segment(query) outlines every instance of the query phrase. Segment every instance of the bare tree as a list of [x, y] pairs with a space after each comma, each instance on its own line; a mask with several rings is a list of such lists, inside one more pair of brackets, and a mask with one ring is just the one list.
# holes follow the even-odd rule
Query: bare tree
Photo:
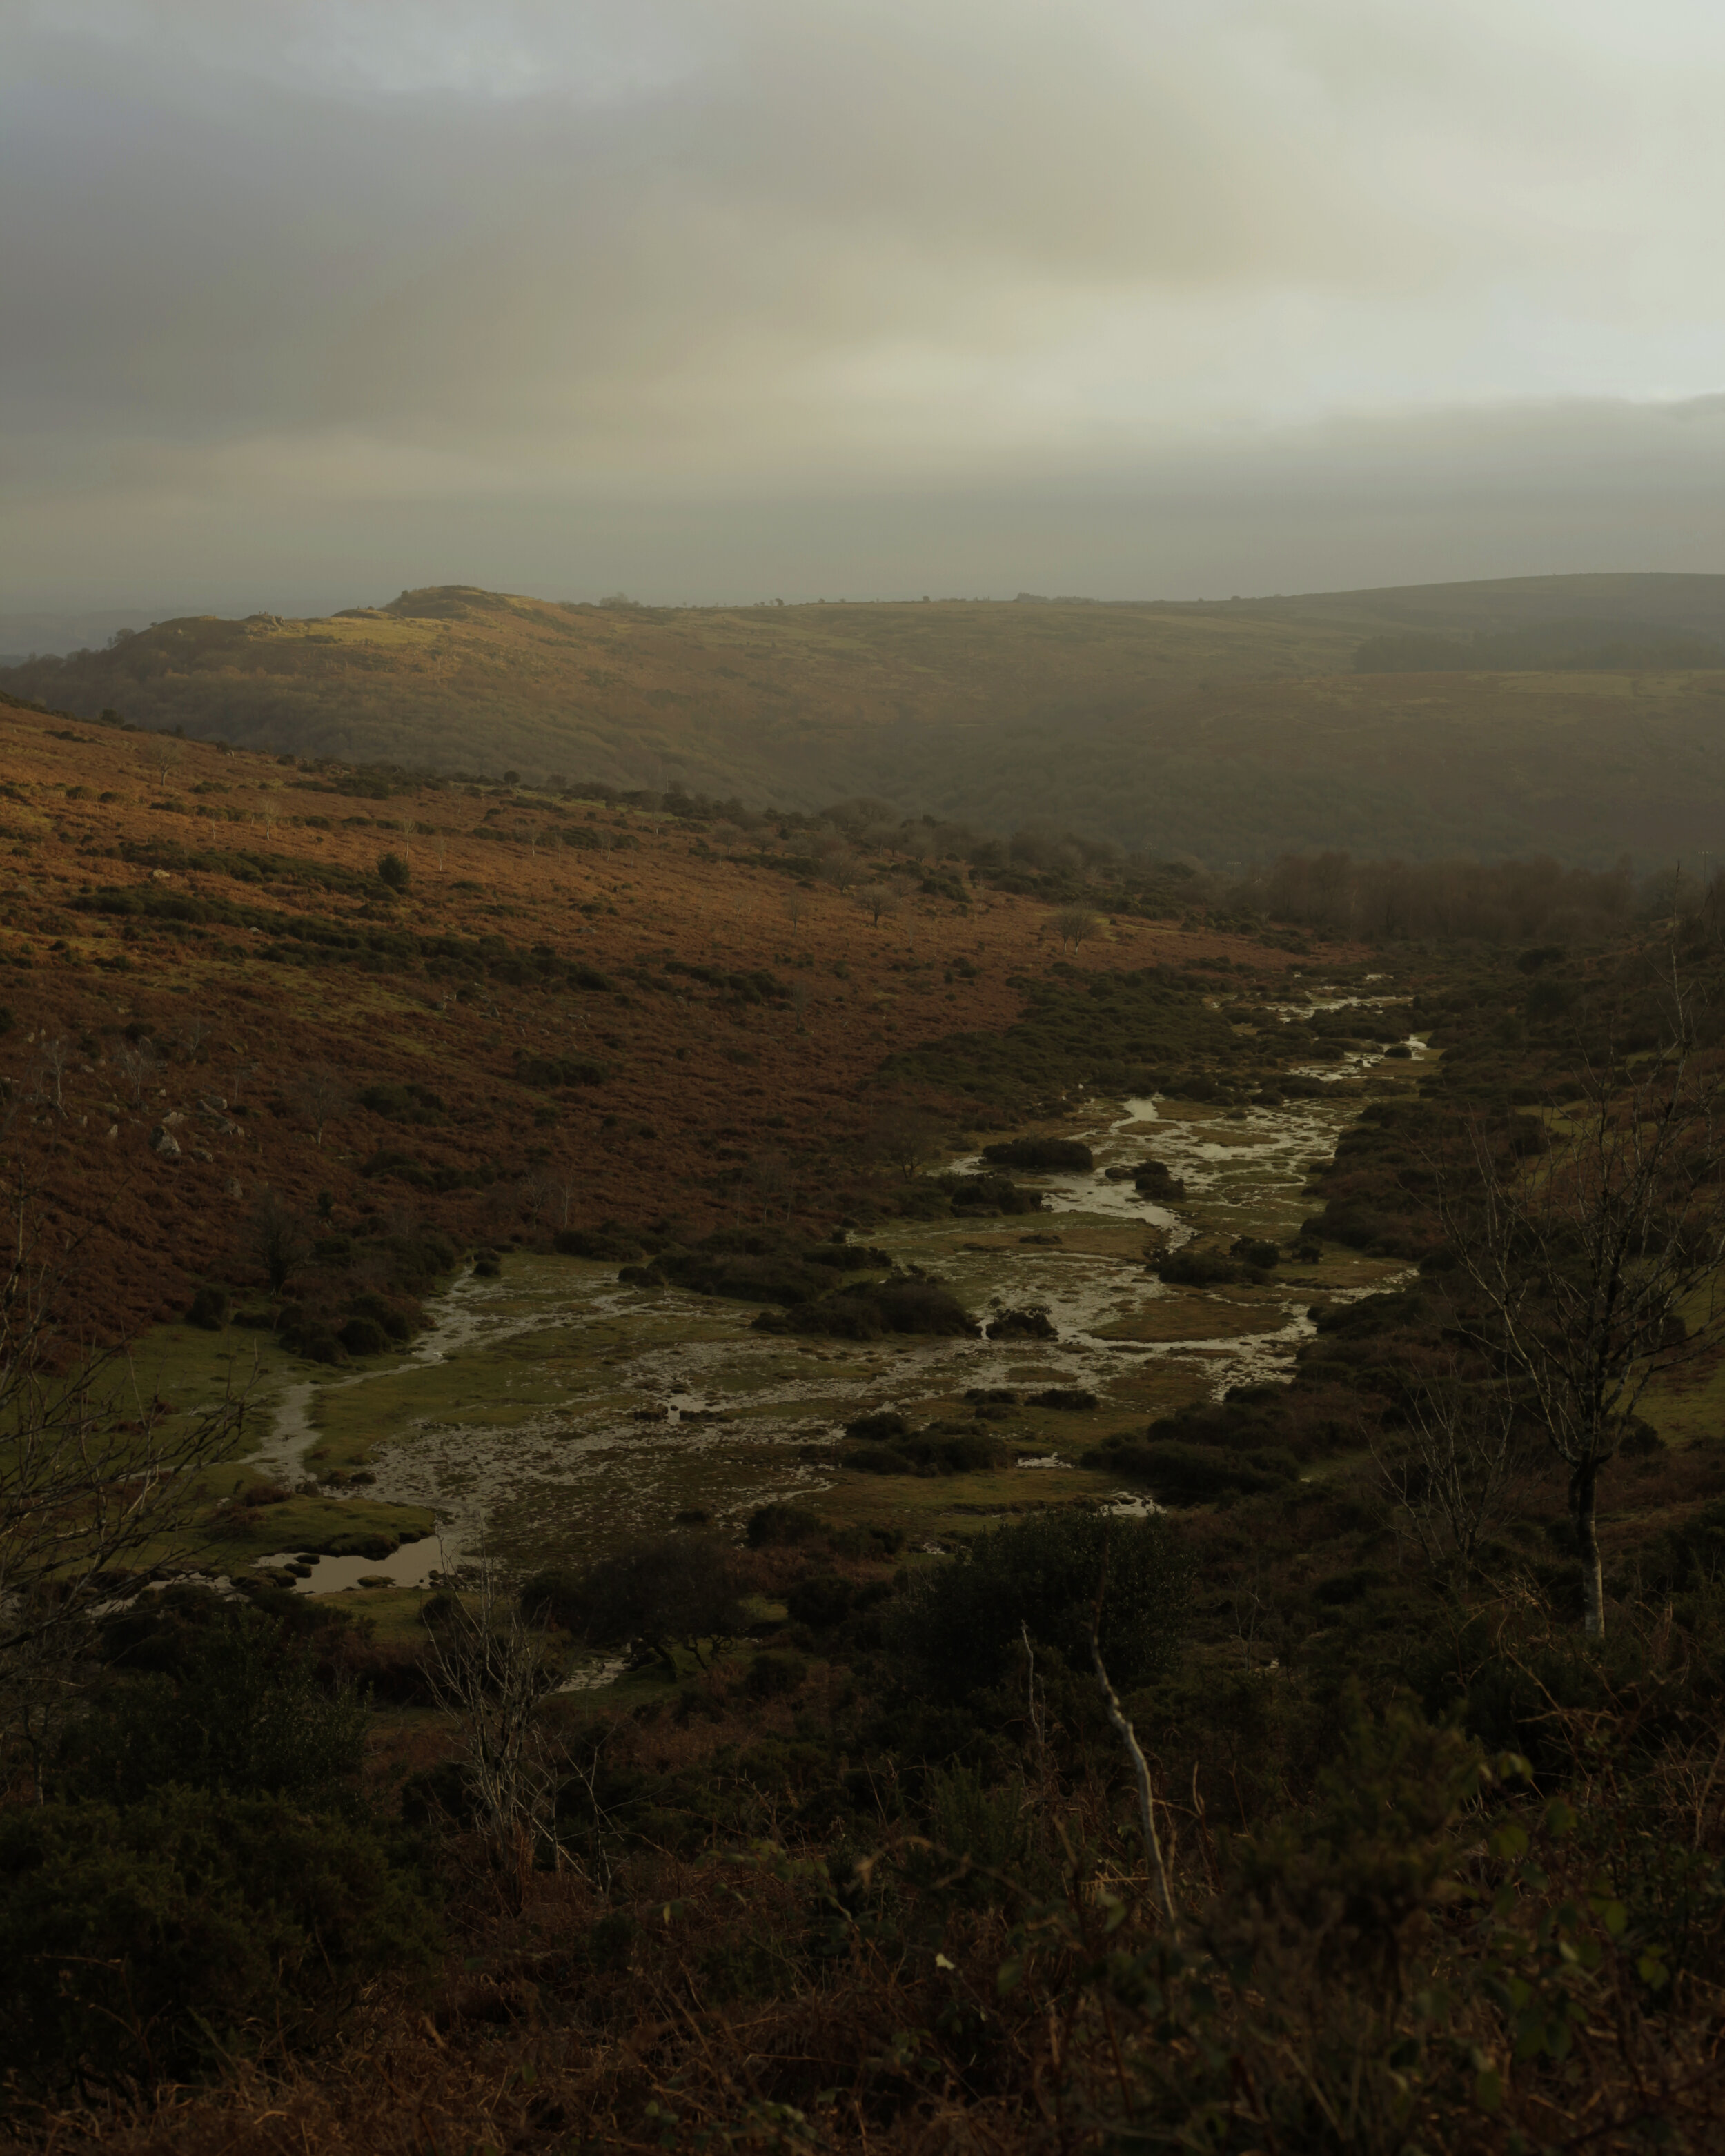
[[295, 1270], [309, 1253], [310, 1244], [300, 1214], [273, 1190], [264, 1188], [249, 1219], [248, 1238], [252, 1255], [264, 1270], [273, 1293], [280, 1294]]
[[536, 1214], [542, 1222], [559, 1229], [567, 1229], [573, 1201], [580, 1188], [580, 1182], [572, 1166], [547, 1167], [530, 1177], [523, 1185], [523, 1193]]
[[808, 1013], [811, 1004], [811, 993], [806, 983], [799, 979], [791, 983], [788, 992], [788, 1000], [797, 1022], [797, 1030], [799, 1034], [806, 1034]]
[[793, 927], [799, 929], [807, 916], [808, 907], [806, 895], [798, 888], [793, 886], [785, 895], [783, 901], [783, 909]]
[[325, 1063], [311, 1064], [299, 1073], [293, 1084], [294, 1103], [313, 1128], [316, 1145], [321, 1149], [326, 1127], [341, 1115], [348, 1104], [348, 1092], [338, 1073]]
[[465, 1778], [481, 1826], [501, 1863], [511, 1867], [519, 1902], [541, 1848], [561, 1858], [555, 1826], [555, 1799], [562, 1769], [542, 1720], [541, 1705], [562, 1679], [546, 1628], [528, 1622], [516, 1595], [506, 1591], [494, 1565], [483, 1563], [476, 1591], [469, 1597], [449, 1595], [428, 1606], [428, 1676], [438, 1706], [454, 1721], [462, 1742]]
[[897, 1170], [907, 1183], [947, 1151], [944, 1128], [938, 1116], [910, 1102], [891, 1101], [877, 1109], [869, 1125], [868, 1143], [870, 1152]]
[[153, 1043], [146, 1035], [134, 1041], [123, 1040], [112, 1050], [112, 1060], [130, 1087], [133, 1106], [141, 1104], [144, 1091], [154, 1078], [158, 1068], [158, 1057]]
[[1713, 1345], [1725, 1331], [1725, 1208], [1719, 1204], [1722, 1080], [1717, 1070], [1697, 1065], [1688, 993], [1675, 978], [1668, 988], [1664, 1040], [1651, 1052], [1631, 1056], [1610, 1043], [1599, 1061], [1584, 1064], [1563, 1132], [1548, 1152], [1504, 1158], [1480, 1124], [1471, 1125], [1461, 1157], [1435, 1163], [1438, 1209], [1445, 1238], [1469, 1293], [1458, 1300], [1462, 1335], [1509, 1372], [1549, 1445], [1569, 1471], [1569, 1501], [1580, 1550], [1586, 1632], [1601, 1637], [1606, 1621], [1595, 1513], [1597, 1482], [1652, 1379]]
[[211, 1409], [176, 1417], [138, 1386], [126, 1357], [67, 1338], [56, 1320], [75, 1275], [77, 1247], [68, 1246], [54, 1263], [44, 1248], [37, 1194], [20, 1178], [6, 1194], [6, 1247], [0, 1260], [0, 1725], [9, 1744], [22, 1742], [33, 1763], [74, 1695], [92, 1620], [124, 1584], [119, 1576], [140, 1560], [182, 1567], [191, 1552], [193, 1507], [202, 1501], [198, 1471], [228, 1455], [242, 1430], [246, 1394], [228, 1393]]
[[783, 1204], [784, 1219], [788, 1221], [795, 1201], [796, 1174], [792, 1163], [784, 1153], [775, 1152], [755, 1157], [749, 1164], [748, 1177], [761, 1201], [763, 1218], [770, 1217], [773, 1210]]
[[870, 918], [872, 926], [878, 927], [881, 920], [896, 916], [902, 906], [902, 893], [894, 883], [885, 880], [872, 880], [858, 886], [852, 893], [854, 901]]
[[1049, 916], [1046, 926], [1058, 938], [1063, 949], [1075, 947], [1091, 939], [1099, 933], [1103, 925], [1100, 916], [1091, 910], [1080, 906], [1058, 909]]
[[839, 839], [829, 845], [824, 851], [820, 870], [823, 879], [841, 891], [848, 891], [858, 878], [859, 863], [854, 850], [846, 843]]
[[1139, 1803], [1140, 1822], [1158, 1910], [1173, 1942], [1178, 1942], [1178, 1917], [1155, 1815], [1155, 1798], [1148, 1765], [1131, 1720], [1126, 1714], [1109, 1677], [1100, 1648], [1099, 1630], [1107, 1581], [1107, 1549], [1105, 1543], [1101, 1575], [1091, 1615], [1088, 1635], [1091, 1659], [1108, 1720], [1120, 1738], [1133, 1772]]
[[164, 790], [169, 779], [178, 767], [183, 755], [183, 742], [170, 733], [154, 734], [141, 747], [140, 752], [147, 769], [155, 772], [157, 791]]
[[63, 1117], [66, 1113], [64, 1099], [64, 1075], [74, 1060], [74, 1046], [64, 1037], [44, 1035], [38, 1045], [35, 1060], [33, 1096]]
[[1381, 1489], [1410, 1528], [1429, 1565], [1465, 1579], [1486, 1539], [1504, 1522], [1517, 1487], [1527, 1471], [1527, 1448], [1520, 1435], [1518, 1404], [1512, 1392], [1488, 1380], [1469, 1381], [1453, 1368], [1443, 1378], [1420, 1387], [1409, 1399], [1410, 1425], [1404, 1442], [1395, 1448], [1376, 1440], [1372, 1445]]

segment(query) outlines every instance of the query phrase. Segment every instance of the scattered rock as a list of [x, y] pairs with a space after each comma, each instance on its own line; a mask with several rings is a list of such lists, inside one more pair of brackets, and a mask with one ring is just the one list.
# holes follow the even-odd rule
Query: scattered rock
[[162, 1125], [157, 1125], [151, 1132], [149, 1142], [151, 1150], [164, 1159], [178, 1158], [181, 1152], [180, 1146], [170, 1131]]

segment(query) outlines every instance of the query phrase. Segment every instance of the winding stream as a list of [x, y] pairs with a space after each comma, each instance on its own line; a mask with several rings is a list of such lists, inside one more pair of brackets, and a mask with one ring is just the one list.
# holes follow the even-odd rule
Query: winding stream
[[[1198, 1237], [1223, 1247], [1242, 1233], [1290, 1244], [1312, 1204], [1303, 1183], [1363, 1105], [1359, 1089], [1330, 1096], [1327, 1085], [1373, 1069], [1379, 1052], [1311, 1067], [1325, 1096], [1240, 1110], [1142, 1097], [1081, 1105], [1065, 1127], [1093, 1150], [1093, 1172], [1018, 1178], [1045, 1192], [1044, 1213], [993, 1220], [881, 1223], [868, 1239], [944, 1281], [983, 1321], [983, 1337], [836, 1342], [752, 1332], [752, 1308], [682, 1291], [624, 1286], [609, 1266], [528, 1254], [506, 1258], [501, 1278], [463, 1277], [428, 1306], [433, 1327], [407, 1352], [362, 1370], [293, 1383], [254, 1464], [288, 1482], [305, 1482], [325, 1463], [369, 1470], [368, 1497], [433, 1510], [439, 1535], [381, 1560], [323, 1558], [298, 1584], [318, 1593], [373, 1580], [415, 1585], [488, 1549], [511, 1563], [582, 1563], [624, 1539], [698, 1516], [732, 1527], [764, 1501], [823, 1496], [823, 1507], [883, 1520], [908, 1503], [940, 1533], [940, 1508], [976, 1513], [1099, 1483], [1077, 1457], [1096, 1435], [1237, 1385], [1285, 1378], [1312, 1326], [1307, 1306], [1374, 1291], [1399, 1268], [1328, 1247], [1316, 1265], [1285, 1260], [1268, 1286], [1196, 1289], [1163, 1283], [1146, 1269], [1146, 1256]], [[1096, 1394], [1096, 1412], [1060, 1415], [1014, 1407], [993, 1429], [1017, 1450], [1014, 1466], [940, 1484], [844, 1474], [833, 1450], [845, 1419], [891, 1406], [922, 1420], [968, 1415], [967, 1390], [999, 1388], [1024, 1395], [1053, 1386]], [[1148, 1202], [1106, 1170], [1158, 1158], [1187, 1189], [1174, 1207]], [[1045, 1309], [1055, 1338], [988, 1337], [1002, 1310]], [[1389, 1070], [1409, 1080], [1425, 1058], [1421, 1043]], [[1393, 997], [1317, 997], [1301, 1011]]]

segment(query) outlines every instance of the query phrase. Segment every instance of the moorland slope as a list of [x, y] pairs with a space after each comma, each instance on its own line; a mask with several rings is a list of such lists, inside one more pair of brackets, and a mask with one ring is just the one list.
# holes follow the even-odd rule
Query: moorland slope
[[[474, 773], [567, 774], [623, 787], [673, 787], [803, 808], [850, 793], [1004, 829], [1045, 819], [1160, 855], [1188, 854], [1220, 868], [1296, 849], [1343, 848], [1378, 857], [1550, 854], [1594, 865], [1628, 850], [1645, 864], [1712, 849], [1725, 806], [1724, 672], [1711, 658], [1725, 629], [1725, 578], [1628, 576], [1548, 578], [1188, 605], [1022, 600], [677, 609], [565, 605], [452, 586], [315, 620], [199, 619], [163, 623], [110, 647], [0, 671], [0, 688], [92, 719], [112, 711], [136, 724], [236, 744]], [[1413, 657], [1425, 671], [1360, 670]]]
[[[0, 1130], [47, 1202], [48, 1248], [75, 1248], [80, 1322], [98, 1337], [126, 1337], [182, 1305], [200, 1276], [250, 1276], [257, 1212], [266, 1192], [306, 1219], [381, 1222], [412, 1216], [464, 1244], [619, 1219], [715, 1227], [762, 1205], [825, 1219], [843, 1210], [888, 1059], [960, 1031], [1003, 1029], [1024, 1009], [1029, 982], [1061, 965], [1089, 972], [1240, 954], [1266, 975], [1301, 961], [1245, 939], [1126, 917], [1069, 956], [1044, 934], [1050, 909], [1032, 896], [988, 889], [910, 861], [881, 919], [814, 871], [806, 834], [761, 833], [504, 786], [429, 786], [372, 801], [346, 775], [301, 769], [294, 760], [95, 727], [0, 702]], [[377, 872], [382, 855], [402, 858], [408, 887], [393, 890]]]

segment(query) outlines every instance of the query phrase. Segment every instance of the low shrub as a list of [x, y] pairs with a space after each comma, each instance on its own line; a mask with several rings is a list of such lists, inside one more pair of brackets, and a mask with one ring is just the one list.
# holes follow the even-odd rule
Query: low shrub
[[1094, 1167], [1094, 1158], [1090, 1147], [1079, 1141], [1052, 1137], [1027, 1137], [990, 1144], [983, 1148], [983, 1158], [991, 1163], [1035, 1172], [1088, 1171]]
[[910, 1434], [911, 1425], [902, 1414], [894, 1410], [879, 1410], [857, 1418], [844, 1425], [846, 1438], [862, 1444], [889, 1443]]
[[1258, 1276], [1258, 1271], [1241, 1260], [1214, 1254], [1183, 1250], [1163, 1255], [1155, 1260], [1153, 1268], [1162, 1281], [1171, 1285], [1204, 1286], [1242, 1284]]
[[751, 1548], [793, 1545], [815, 1539], [825, 1532], [825, 1522], [814, 1512], [788, 1503], [770, 1503], [756, 1510], [750, 1517], [745, 1532], [745, 1543]]
[[542, 1087], [594, 1086], [604, 1084], [611, 1074], [606, 1064], [591, 1058], [563, 1058], [521, 1054], [517, 1059], [514, 1076], [523, 1084]]
[[793, 1622], [817, 1630], [832, 1628], [850, 1613], [855, 1595], [850, 1583], [834, 1573], [811, 1573], [795, 1584], [786, 1595], [787, 1613]]
[[1187, 1193], [1183, 1179], [1175, 1178], [1164, 1163], [1151, 1159], [1138, 1164], [1132, 1172], [1132, 1180], [1140, 1194], [1150, 1198], [1173, 1200], [1183, 1199]]
[[1023, 1189], [1005, 1175], [950, 1173], [939, 1178], [940, 1185], [948, 1196], [950, 1213], [957, 1217], [1013, 1215], [1042, 1211], [1045, 1202], [1042, 1193]]
[[1057, 1339], [1059, 1332], [1045, 1306], [1033, 1306], [1021, 1309], [1001, 1311], [990, 1319], [988, 1335], [992, 1341], [1018, 1338]]
[[1082, 1464], [1146, 1482], [1158, 1499], [1170, 1504], [1189, 1505], [1267, 1493], [1284, 1488], [1297, 1478], [1297, 1466], [1291, 1454], [1266, 1447], [1248, 1453], [1171, 1440], [1150, 1441], [1117, 1438], [1083, 1455]]
[[342, 1346], [350, 1355], [364, 1357], [382, 1353], [389, 1344], [388, 1337], [381, 1326], [367, 1317], [356, 1316], [348, 1319], [341, 1329], [338, 1337]]
[[928, 1476], [989, 1471], [1004, 1465], [1008, 1454], [999, 1441], [981, 1432], [966, 1431], [957, 1435], [931, 1431], [920, 1435], [902, 1437], [886, 1445], [866, 1446], [841, 1455], [841, 1464], [860, 1471], [879, 1474], [908, 1474]]
[[947, 1290], [935, 1282], [898, 1280], [856, 1284], [779, 1312], [765, 1312], [754, 1322], [757, 1330], [825, 1336], [870, 1341], [893, 1333], [941, 1336], [973, 1336], [978, 1328], [969, 1313]]
[[428, 1908], [368, 1826], [281, 1798], [167, 1785], [138, 1804], [46, 1803], [0, 1812], [0, 2071], [36, 2096], [193, 2077], [272, 2039], [331, 2036], [362, 1985], [377, 1977], [429, 1967], [436, 1933]]
[[807, 1665], [796, 1656], [777, 1653], [758, 1654], [750, 1666], [744, 1681], [744, 1690], [752, 1699], [765, 1700], [785, 1697], [800, 1689], [809, 1676]]
[[195, 1291], [187, 1312], [187, 1322], [202, 1329], [218, 1332], [227, 1322], [231, 1300], [227, 1290], [205, 1283]]
[[279, 1795], [326, 1810], [339, 1801], [358, 1773], [364, 1753], [364, 1703], [349, 1689], [330, 1690], [317, 1681], [309, 1659], [258, 1610], [218, 1609], [159, 1609], [118, 1614], [107, 1629], [107, 1646], [137, 1673], [110, 1680], [70, 1732], [49, 1779], [62, 1797], [130, 1804], [168, 1784], [247, 1794]]
[[1089, 1670], [1091, 1625], [1101, 1593], [1100, 1645], [1114, 1684], [1123, 1688], [1142, 1685], [1169, 1666], [1182, 1636], [1191, 1588], [1192, 1563], [1170, 1524], [1158, 1518], [1127, 1522], [1088, 1511], [1065, 1510], [1043, 1514], [976, 1536], [955, 1557], [912, 1578], [887, 1613], [887, 1638], [936, 1693], [955, 1700], [1001, 1681], [1021, 1656], [1021, 1626], [1039, 1646], [1055, 1650], [1070, 1671]]
[[324, 1364], [336, 1364], [345, 1360], [347, 1352], [341, 1338], [331, 1325], [323, 1320], [308, 1320], [283, 1329], [280, 1336], [283, 1345], [290, 1353], [310, 1361]]
[[562, 1229], [553, 1235], [553, 1248], [557, 1254], [605, 1262], [633, 1263], [643, 1255], [641, 1243], [625, 1231], [608, 1224], [598, 1229]]

